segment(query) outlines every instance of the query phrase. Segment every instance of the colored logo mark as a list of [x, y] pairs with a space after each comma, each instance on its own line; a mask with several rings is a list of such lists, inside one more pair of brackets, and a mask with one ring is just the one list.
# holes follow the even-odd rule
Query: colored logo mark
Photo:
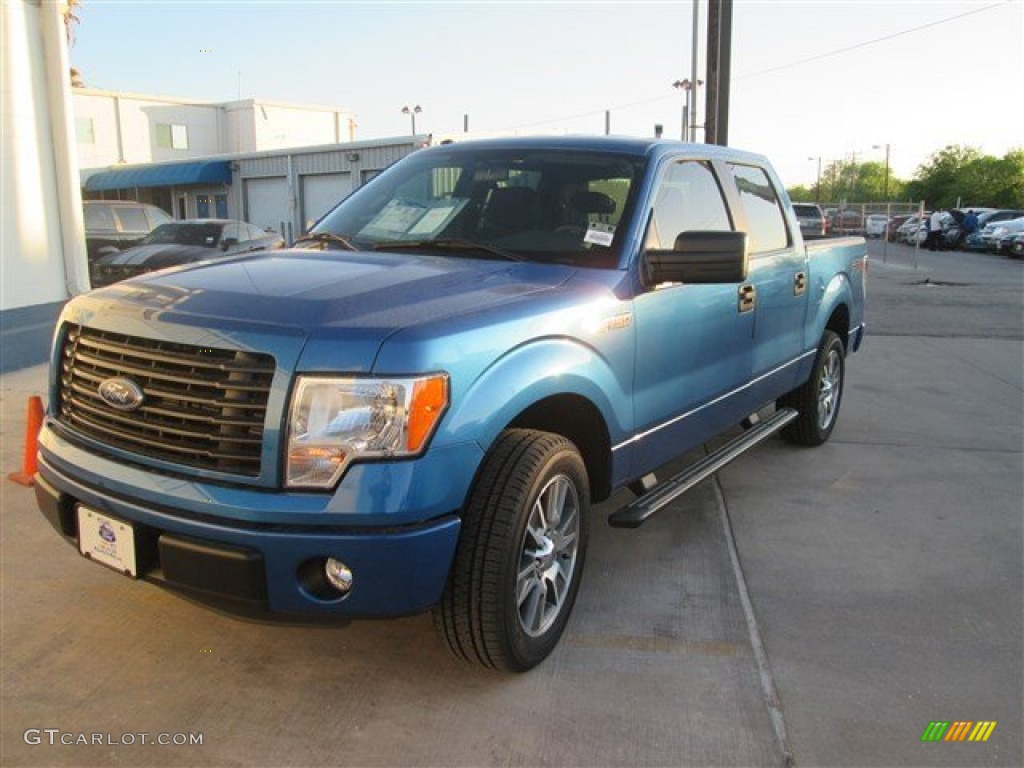
[[931, 721], [921, 737], [921, 742], [936, 742], [940, 741], [955, 742], [969, 741], [974, 742], [984, 742], [988, 740], [997, 725], [997, 721]]

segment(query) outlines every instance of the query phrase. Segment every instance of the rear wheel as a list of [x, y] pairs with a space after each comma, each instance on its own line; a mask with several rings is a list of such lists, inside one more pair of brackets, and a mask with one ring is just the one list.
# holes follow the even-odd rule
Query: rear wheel
[[463, 515], [462, 531], [446, 589], [434, 613], [435, 626], [450, 649], [461, 658], [503, 671], [523, 672], [537, 665], [552, 652], [566, 625], [580, 585], [588, 537], [589, 485], [585, 466], [575, 445], [559, 435], [529, 430], [508, 430], [500, 436], [486, 461]]
[[783, 438], [795, 444], [811, 446], [821, 445], [829, 439], [837, 419], [842, 396], [845, 370], [845, 349], [841, 339], [834, 332], [826, 330], [818, 350], [811, 376], [805, 384], [780, 398], [777, 403], [777, 407], [793, 407], [800, 415], [780, 432]]

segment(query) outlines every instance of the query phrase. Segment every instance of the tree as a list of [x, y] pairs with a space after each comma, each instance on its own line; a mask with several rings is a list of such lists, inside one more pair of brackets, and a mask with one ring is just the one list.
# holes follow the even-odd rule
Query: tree
[[885, 183], [886, 169], [883, 163], [873, 161], [861, 163], [843, 160], [836, 160], [823, 167], [820, 182], [820, 191], [816, 183], [809, 189], [805, 187], [795, 187], [789, 190], [790, 196], [793, 200], [810, 201], [858, 203], [887, 202], [886, 190], [889, 200], [901, 199], [905, 184], [893, 177], [891, 167], [889, 171], [889, 184]]
[[1015, 208], [1024, 208], [1024, 149], [1013, 149], [1001, 158], [983, 154], [978, 148], [950, 145], [935, 153], [919, 167], [907, 190], [909, 197], [922, 200], [931, 208], [948, 208], [958, 205]]

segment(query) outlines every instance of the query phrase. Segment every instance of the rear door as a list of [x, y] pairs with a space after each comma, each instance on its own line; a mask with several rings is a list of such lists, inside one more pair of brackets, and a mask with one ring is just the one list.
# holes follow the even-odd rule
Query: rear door
[[795, 387], [799, 361], [805, 352], [807, 341], [804, 337], [808, 297], [811, 289], [806, 250], [790, 230], [781, 199], [777, 179], [762, 166], [726, 163], [744, 221], [742, 226], [748, 233], [750, 268], [746, 287], [754, 302], [754, 340], [752, 356], [752, 390], [758, 407]]

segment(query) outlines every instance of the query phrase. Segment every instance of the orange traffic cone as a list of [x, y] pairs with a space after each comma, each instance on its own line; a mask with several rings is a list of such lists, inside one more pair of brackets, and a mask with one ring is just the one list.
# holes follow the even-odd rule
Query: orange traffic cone
[[17, 483], [27, 486], [34, 485], [34, 475], [37, 470], [38, 437], [44, 417], [44, 410], [42, 399], [38, 396], [29, 397], [26, 423], [25, 444], [22, 471], [9, 474], [9, 479]]

